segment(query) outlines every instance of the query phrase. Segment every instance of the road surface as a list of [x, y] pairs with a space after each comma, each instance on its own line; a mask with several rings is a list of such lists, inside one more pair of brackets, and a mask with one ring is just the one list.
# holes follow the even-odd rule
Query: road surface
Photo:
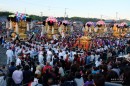
[[6, 65], [7, 58], [5, 52], [6, 54], [6, 49], [4, 48], [0, 45], [0, 66], [5, 65]]

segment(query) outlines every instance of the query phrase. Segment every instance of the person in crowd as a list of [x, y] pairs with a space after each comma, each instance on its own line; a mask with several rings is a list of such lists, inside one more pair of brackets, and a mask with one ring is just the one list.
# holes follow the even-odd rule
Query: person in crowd
[[12, 86], [13, 84], [12, 75], [13, 73], [16, 69], [15, 62], [11, 62], [11, 64], [8, 69], [8, 74], [7, 74], [9, 78], [8, 79], [8, 84]]
[[94, 84], [93, 79], [93, 75], [89, 74], [91, 75], [88, 75], [88, 82], [87, 80], [84, 84], [84, 86], [89, 86]]
[[6, 78], [7, 74], [7, 71], [5, 66], [3, 65], [4, 66], [0, 67], [0, 86], [6, 86], [7, 85], [6, 80], [7, 76]]
[[76, 82], [77, 86], [83, 86], [84, 85], [84, 81], [83, 78], [79, 72], [76, 72], [75, 78], [74, 81]]
[[[29, 69], [29, 66], [27, 65], [25, 65], [23, 72], [23, 84], [25, 84], [29, 83], [33, 74], [32, 73]], [[29, 85], [24, 85], [27, 86]]]
[[6, 52], [7, 58], [7, 65], [8, 65], [12, 62], [13, 62], [14, 53], [13, 52], [10, 46], [9, 48]]
[[20, 86], [22, 83], [23, 77], [23, 73], [21, 69], [21, 66], [17, 66], [17, 69], [13, 72], [12, 77], [12, 78], [14, 82], [14, 86]]
[[[105, 39], [101, 38], [93, 39], [93, 43], [95, 43], [91, 46], [93, 47], [88, 50], [84, 50], [73, 46], [76, 42], [76, 38], [83, 36], [80, 31], [76, 31], [73, 33], [69, 35], [71, 36], [65, 36], [64, 38], [60, 38], [57, 40], [52, 40], [48, 39], [45, 34], [44, 39], [40, 40], [36, 36], [35, 40], [31, 39], [30, 41], [26, 41], [12, 42], [12, 40], [8, 41], [6, 39], [6, 43], [4, 43], [4, 47], [8, 49], [6, 53], [8, 59], [7, 60], [7, 64], [11, 64], [8, 69], [9, 73], [9, 77], [12, 77], [12, 82], [13, 80], [12, 86], [18, 85], [16, 86], [22, 85], [21, 83], [25, 84], [26, 85], [30, 82], [29, 86], [36, 86], [34, 85], [41, 86], [52, 86], [56, 85], [65, 86], [105, 86], [107, 80], [107, 84], [112, 84], [110, 83], [113, 78], [119, 78], [122, 74], [123, 76], [124, 84], [128, 84], [129, 78], [129, 70], [126, 71], [125, 67], [129, 67], [130, 63], [129, 58], [129, 54], [128, 53], [125, 57], [127, 58], [123, 58], [122, 57], [123, 61], [117, 61], [116, 55], [117, 56], [119, 56], [119, 51], [124, 52], [122, 49], [124, 49], [123, 47], [127, 48], [129, 46], [123, 46], [127, 43], [124, 42], [128, 40], [123, 38], [122, 37], [123, 41], [115, 38], [111, 38], [111, 39], [107, 38]], [[13, 64], [12, 62], [13, 60], [14, 59], [10, 59], [15, 55], [16, 57]], [[13, 49], [12, 51], [12, 47], [13, 45]], [[111, 86], [113, 85], [109, 85], [107, 86]], [[128, 48], [127, 51], [129, 52]]]
[[100, 74], [96, 74], [93, 76], [94, 84], [96, 86], [105, 86], [105, 78]]

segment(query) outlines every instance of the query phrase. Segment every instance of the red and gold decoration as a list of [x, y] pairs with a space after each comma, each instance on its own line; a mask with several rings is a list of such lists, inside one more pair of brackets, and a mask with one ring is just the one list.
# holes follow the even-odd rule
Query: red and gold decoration
[[127, 34], [128, 30], [128, 26], [126, 22], [121, 22], [123, 23], [118, 23], [114, 24], [113, 29], [113, 36], [118, 37], [123, 37]]
[[104, 30], [106, 26], [105, 22], [102, 20], [101, 20], [96, 23], [97, 27], [97, 33], [102, 34], [104, 33]]
[[78, 46], [78, 48], [83, 48], [81, 49], [87, 50], [91, 49], [91, 43], [92, 45], [91, 37], [89, 36], [83, 36], [78, 38], [77, 37], [76, 44], [75, 42], [74, 47]]
[[[14, 15], [9, 15], [7, 18], [10, 23], [9, 29], [13, 30], [13, 33], [14, 33], [18, 34], [21, 40], [22, 39], [26, 39], [27, 38], [26, 31], [30, 30], [29, 29], [29, 24], [27, 23], [31, 22], [31, 18], [30, 18], [24, 14], [22, 13], [18, 13], [18, 12]], [[12, 33], [12, 37], [14, 37], [14, 36]]]
[[47, 34], [47, 37], [50, 39], [52, 39], [53, 35], [58, 34], [58, 22], [56, 18], [52, 16], [51, 16], [46, 19], [45, 29], [47, 30], [45, 30]]

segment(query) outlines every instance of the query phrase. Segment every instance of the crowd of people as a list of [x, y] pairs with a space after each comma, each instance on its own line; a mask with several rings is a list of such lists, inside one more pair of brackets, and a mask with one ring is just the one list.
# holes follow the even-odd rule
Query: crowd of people
[[[76, 33], [77, 32], [73, 33], [68, 37], [63, 38], [55, 40], [49, 40], [43, 36], [42, 41], [35, 41], [40, 39], [38, 39], [27, 41], [8, 40], [8, 41], [3, 39], [3, 36], [1, 39], [1, 45], [8, 50], [6, 51], [7, 59], [7, 64], [8, 68], [6, 73], [3, 74], [7, 77], [3, 77], [7, 79], [7, 86], [122, 86], [122, 84], [128, 85], [129, 86], [130, 84], [130, 65], [129, 61], [130, 53], [130, 46], [127, 38], [116, 39], [116, 38], [111, 39], [109, 38], [103, 39], [105, 38], [98, 38], [92, 41], [97, 44], [92, 46], [92, 48], [88, 50], [81, 49], [77, 47], [73, 47], [73, 46], [76, 41], [77, 37], [81, 36], [84, 34]], [[118, 82], [118, 84], [116, 83], [111, 83], [114, 82]]]

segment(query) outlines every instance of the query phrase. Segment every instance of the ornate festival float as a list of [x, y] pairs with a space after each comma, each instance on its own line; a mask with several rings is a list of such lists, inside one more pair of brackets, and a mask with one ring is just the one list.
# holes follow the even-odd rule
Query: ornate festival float
[[74, 45], [75, 48], [76, 46], [81, 49], [87, 50], [91, 49], [92, 45], [92, 38], [90, 34], [93, 34], [94, 32], [94, 23], [92, 22], [87, 22], [83, 28], [82, 31], [84, 32], [84, 36], [78, 37], [75, 44]]
[[125, 22], [121, 22], [123, 23], [115, 23], [113, 27], [113, 36], [115, 37], [119, 37], [117, 38], [121, 37], [124, 37], [127, 33], [128, 31], [129, 33], [128, 28], [128, 24]]
[[96, 27], [94, 29], [95, 33], [96, 31], [97, 36], [102, 37], [103, 37], [105, 32], [107, 32], [107, 30], [105, 22], [102, 20], [101, 20], [96, 23]]
[[71, 28], [70, 30], [70, 28], [69, 21], [65, 20], [61, 21], [63, 22], [59, 22], [59, 32], [62, 37], [62, 38], [66, 38], [64, 37], [68, 34], [65, 33], [70, 33]]
[[53, 35], [55, 35], [59, 33], [58, 30], [58, 22], [56, 18], [51, 16], [52, 17], [49, 17], [46, 19], [45, 28], [44, 27], [46, 34], [47, 32], [47, 37], [48, 39], [52, 39], [53, 37]]
[[22, 40], [27, 38], [27, 36], [26, 32], [29, 31], [29, 23], [31, 22], [31, 18], [28, 18], [30, 17], [25, 14], [21, 14], [17, 12], [15, 15], [9, 15], [7, 18], [10, 24], [9, 29], [13, 30], [12, 31], [11, 35], [12, 39], [15, 39], [17, 35], [19, 38], [19, 39], [23, 39]]
[[92, 45], [91, 37], [89, 36], [81, 36], [83, 37], [78, 37], [75, 44], [74, 43], [74, 47], [77, 47], [81, 49], [87, 50], [91, 49], [91, 43]]
[[89, 21], [89, 23], [88, 21], [85, 25], [85, 27], [83, 31], [85, 35], [90, 34], [94, 34], [94, 23]]

